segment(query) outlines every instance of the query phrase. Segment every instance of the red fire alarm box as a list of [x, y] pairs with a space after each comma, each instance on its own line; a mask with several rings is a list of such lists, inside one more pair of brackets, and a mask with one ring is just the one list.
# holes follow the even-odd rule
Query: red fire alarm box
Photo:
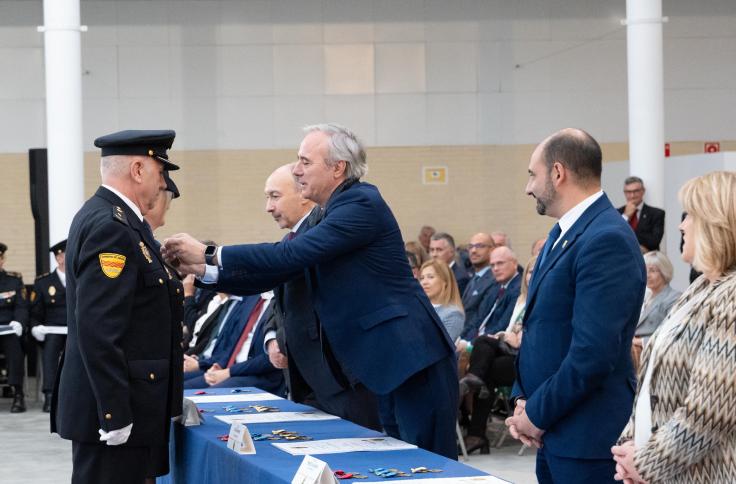
[[718, 142], [705, 142], [704, 145], [704, 152], [707, 153], [715, 153], [720, 152], [720, 143]]

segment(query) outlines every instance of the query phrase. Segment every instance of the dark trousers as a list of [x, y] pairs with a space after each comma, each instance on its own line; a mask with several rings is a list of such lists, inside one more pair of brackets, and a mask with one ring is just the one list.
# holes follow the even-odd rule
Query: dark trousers
[[[496, 358], [503, 356], [512, 356], [507, 345], [498, 339], [484, 335], [477, 338], [472, 342], [473, 348], [470, 356], [468, 372], [473, 374], [484, 380], [484, 382], [488, 383], [487, 375], [492, 372], [493, 364]], [[512, 383], [514, 377], [512, 374]], [[492, 388], [487, 384], [491, 390]]]
[[[468, 429], [468, 434], [471, 435], [485, 438], [487, 423], [495, 398], [494, 388], [501, 386], [512, 386], [515, 378], [515, 365], [514, 367], [515, 356], [507, 355], [502, 355], [494, 358], [489, 369], [486, 372], [483, 379], [490, 392], [487, 398], [480, 398], [477, 393], [474, 398], [472, 417]], [[475, 346], [472, 351], [475, 352]]]
[[[116, 446], [108, 446], [103, 443], [85, 443], [73, 441], [72, 446], [73, 470], [71, 484], [143, 484], [146, 478], [168, 473], [168, 455], [164, 448], [159, 448]], [[166, 462], [162, 462], [165, 457]]]
[[308, 396], [302, 403], [315, 407], [327, 413], [332, 414], [361, 426], [374, 430], [380, 431], [382, 427], [381, 420], [379, 417], [377, 397], [362, 385], [358, 384], [354, 388], [343, 391], [335, 395], [326, 396], [313, 393]]
[[544, 447], [537, 450], [536, 473], [539, 484], [585, 484], [594, 483], [599, 484], [616, 483], [613, 477], [615, 473], [615, 462], [612, 458], [602, 459], [581, 459], [560, 457], [549, 454]]
[[20, 339], [16, 334], [0, 335], [0, 351], [5, 355], [8, 374], [8, 384], [22, 386], [23, 384], [24, 362], [24, 356]]
[[65, 347], [66, 335], [47, 334], [44, 340], [41, 344], [42, 348], [42, 370], [43, 378], [42, 391], [45, 393], [50, 393], [52, 392], [58, 368], [60, 356]]
[[379, 396], [381, 418], [388, 434], [424, 449], [444, 456], [451, 459], [457, 460], [456, 433], [457, 404], [459, 400], [457, 380], [457, 368], [454, 355], [450, 355], [413, 375], [388, 395]]

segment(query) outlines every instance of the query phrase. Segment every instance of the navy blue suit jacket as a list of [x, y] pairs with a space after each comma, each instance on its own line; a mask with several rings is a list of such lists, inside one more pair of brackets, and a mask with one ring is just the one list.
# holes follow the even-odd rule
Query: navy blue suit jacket
[[474, 274], [470, 279], [462, 296], [462, 301], [466, 319], [466, 328], [476, 320], [482, 303], [488, 296], [495, 284], [495, 280], [489, 267], [483, 275], [477, 278]]
[[524, 320], [523, 338], [517, 362], [517, 378], [512, 395], [527, 398], [526, 411], [533, 424], [546, 431], [543, 437], [546, 452], [560, 457], [607, 459], [611, 457], [610, 448], [616, 441], [630, 416], [636, 384], [630, 352], [630, 347], [643, 299], [646, 279], [645, 268], [637, 240], [633, 232], [604, 194], [587, 209], [547, 256], [540, 268], [538, 261], [531, 281]]
[[274, 367], [270, 361], [267, 354], [264, 349], [264, 339], [269, 321], [274, 317], [273, 310], [273, 298], [269, 305], [256, 325], [249, 350], [247, 359], [239, 363], [234, 363], [230, 368], [230, 377], [239, 377], [246, 376], [260, 378], [261, 384], [253, 384], [257, 387], [273, 393], [280, 394], [285, 384], [282, 371]]
[[275, 244], [259, 244], [222, 247], [221, 255], [223, 268], [219, 272], [218, 287], [231, 293], [252, 292], [256, 287], [275, 286], [300, 275], [307, 267], [314, 307], [336, 358], [349, 377], [354, 377], [376, 394], [385, 394], [394, 390], [412, 375], [455, 353], [454, 346], [423, 290], [413, 276], [407, 261], [402, 237], [396, 220], [375, 186], [360, 182], [346, 184], [335, 191], [326, 205], [322, 221], [301, 236]]
[[248, 317], [258, 301], [258, 296], [249, 296], [240, 301], [235, 301], [231, 311], [223, 325], [213, 349], [211, 357], [199, 360], [199, 365], [200, 369], [205, 370], [209, 369], [213, 364], [217, 363], [224, 369], [230, 357], [247, 322]]

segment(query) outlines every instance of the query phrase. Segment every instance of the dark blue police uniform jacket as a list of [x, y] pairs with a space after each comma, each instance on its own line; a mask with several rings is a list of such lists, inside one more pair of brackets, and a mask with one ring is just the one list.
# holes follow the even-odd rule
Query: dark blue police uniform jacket
[[527, 300], [522, 343], [517, 361], [517, 378], [512, 395], [527, 398], [526, 411], [532, 423], [546, 431], [543, 437], [545, 452], [560, 457], [586, 459], [607, 459], [611, 457], [610, 448], [616, 441], [630, 416], [636, 384], [630, 352], [631, 343], [643, 300], [646, 277], [643, 259], [634, 233], [614, 208], [605, 193], [588, 208], [545, 258], [541, 267], [535, 267]]
[[395, 389], [412, 375], [455, 353], [454, 348], [440, 320], [420, 286], [413, 277], [406, 258], [401, 234], [396, 220], [375, 186], [360, 182], [346, 184], [334, 193], [327, 204], [322, 221], [301, 236], [275, 244], [260, 244], [222, 247], [221, 255], [223, 268], [219, 271], [218, 288], [233, 293], [252, 293], [254, 287], [272, 287], [303, 274], [303, 269], [308, 266], [314, 306], [334, 354], [349, 377], [354, 377], [376, 394], [386, 394]]

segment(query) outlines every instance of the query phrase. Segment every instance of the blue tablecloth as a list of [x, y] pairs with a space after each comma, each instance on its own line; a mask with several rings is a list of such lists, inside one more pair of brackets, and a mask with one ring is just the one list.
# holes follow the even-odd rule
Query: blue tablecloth
[[[230, 426], [216, 419], [215, 415], [238, 415], [228, 413], [223, 407], [230, 405], [245, 407], [247, 403], [201, 403], [197, 406], [205, 411], [205, 422], [199, 426], [186, 427], [173, 423], [170, 453], [171, 471], [169, 475], [157, 479], [158, 484], [209, 484], [254, 483], [261, 484], [290, 483], [304, 457], [291, 455], [271, 445], [273, 441], [255, 441], [256, 455], [240, 455], [227, 448], [227, 443], [219, 440], [218, 436], [228, 434]], [[343, 482], [358, 482], [387, 481], [370, 473], [367, 469], [376, 467], [395, 468], [408, 472], [410, 468], [423, 466], [434, 469], [443, 469], [442, 473], [422, 474], [422, 478], [440, 478], [487, 475], [486, 473], [421, 449], [385, 452], [358, 452], [315, 455], [318, 459], [325, 461], [333, 471], [357, 472], [370, 477], [366, 479], [347, 480]], [[246, 424], [251, 433], [269, 433], [275, 429], [287, 429], [316, 439], [374, 437], [383, 435], [341, 419], [333, 420]], [[286, 400], [270, 400], [251, 403], [277, 407], [282, 411], [305, 411], [313, 408]], [[206, 395], [232, 394], [232, 389], [206, 389]], [[265, 393], [257, 389], [247, 387], [244, 399], [250, 393]], [[196, 390], [186, 390], [185, 395], [193, 395]], [[398, 481], [406, 478], [392, 478], [388, 481]]]

